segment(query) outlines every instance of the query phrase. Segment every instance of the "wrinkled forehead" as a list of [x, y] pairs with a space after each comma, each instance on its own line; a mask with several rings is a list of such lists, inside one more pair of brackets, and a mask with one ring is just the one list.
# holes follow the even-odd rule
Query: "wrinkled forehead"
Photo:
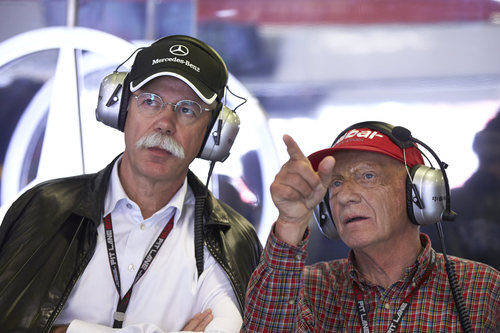
[[332, 155], [335, 159], [334, 171], [353, 168], [357, 167], [374, 168], [381, 170], [387, 170], [388, 172], [392, 172], [396, 170], [401, 170], [405, 172], [405, 167], [403, 163], [396, 159], [381, 153], [376, 152], [351, 149], [342, 149], [333, 153]]

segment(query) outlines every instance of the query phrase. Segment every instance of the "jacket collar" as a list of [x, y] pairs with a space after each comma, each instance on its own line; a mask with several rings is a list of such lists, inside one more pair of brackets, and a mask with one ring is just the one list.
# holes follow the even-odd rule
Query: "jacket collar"
[[[104, 201], [110, 179], [110, 176], [115, 162], [122, 155], [120, 154], [109, 164], [102, 170], [92, 175], [90, 179], [82, 193], [77, 205], [73, 211], [77, 214], [89, 218], [98, 224], [100, 223], [104, 206]], [[204, 215], [207, 226], [216, 226], [226, 230], [230, 227], [230, 220], [229, 216], [209, 190], [204, 205]], [[189, 170], [187, 175], [188, 183], [197, 201], [201, 199], [206, 191], [205, 186], [196, 176], [193, 172]]]
[[89, 218], [98, 224], [100, 223], [104, 207], [104, 201], [113, 167], [115, 162], [122, 155], [120, 154], [112, 160], [113, 161], [102, 170], [92, 175], [89, 181], [87, 182], [86, 187], [82, 192], [80, 199], [74, 210], [75, 214]]
[[207, 226], [216, 226], [221, 228], [225, 230], [230, 228], [230, 222], [229, 216], [226, 211], [222, 208], [220, 204], [215, 198], [210, 191], [206, 192], [206, 187], [196, 176], [194, 173], [189, 170], [187, 176], [189, 185], [194, 195], [197, 202], [202, 199], [205, 194], [206, 193], [208, 194], [204, 203], [204, 214], [206, 223], [204, 224]]

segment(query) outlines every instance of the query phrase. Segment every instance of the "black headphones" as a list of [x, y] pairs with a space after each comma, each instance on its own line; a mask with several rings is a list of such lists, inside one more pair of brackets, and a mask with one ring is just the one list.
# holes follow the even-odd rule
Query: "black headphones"
[[[128, 76], [129, 72], [119, 72], [118, 68], [137, 52], [143, 48], [139, 48], [110, 74], [103, 79], [100, 85], [98, 103], [95, 111], [97, 120], [113, 128], [124, 131], [125, 123], [127, 115], [129, 99], [131, 94], [130, 89], [130, 80]], [[210, 161], [224, 161], [229, 155], [232, 146], [239, 130], [240, 120], [237, 114], [223, 103], [222, 98], [217, 97], [218, 104], [212, 113], [212, 117], [201, 148], [197, 157]], [[228, 77], [227, 69], [220, 55], [208, 45], [197, 39], [188, 36], [180, 35], [166, 36], [158, 41], [167, 39], [194, 44], [223, 65], [225, 71], [224, 76]], [[217, 92], [218, 97], [224, 95], [224, 91]]]
[[[457, 215], [450, 209], [450, 192], [449, 185], [445, 170], [447, 165], [441, 161], [435, 153], [425, 144], [419, 140], [411, 136], [411, 132], [403, 127], [397, 126], [393, 126], [387, 123], [375, 121], [368, 121], [355, 124], [342, 131], [333, 142], [332, 146], [345, 134], [353, 129], [360, 128], [367, 128], [384, 134], [392, 140], [396, 145], [402, 149], [410, 148], [417, 143], [422, 146], [433, 155], [439, 166], [439, 169], [418, 164], [414, 166], [410, 169], [405, 165], [408, 174], [406, 180], [406, 206], [407, 214], [411, 222], [418, 225], [427, 225], [436, 223], [444, 220], [449, 221], [453, 221]], [[323, 199], [313, 210], [313, 214], [321, 232], [329, 239], [337, 238], [338, 234], [333, 219], [329, 203], [329, 194], [328, 191]]]

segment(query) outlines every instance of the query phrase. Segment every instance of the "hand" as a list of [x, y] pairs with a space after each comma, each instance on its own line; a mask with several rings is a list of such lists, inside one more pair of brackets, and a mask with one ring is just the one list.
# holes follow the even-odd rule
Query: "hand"
[[203, 332], [208, 324], [212, 321], [213, 317], [213, 316], [210, 309], [206, 309], [203, 313], [197, 313], [188, 323], [182, 330], [183, 331], [188, 331]]
[[332, 156], [325, 157], [321, 162], [318, 168], [318, 172], [314, 171], [308, 159], [302, 152], [296, 142], [288, 135], [284, 135], [283, 140], [286, 146], [290, 158], [283, 166], [277, 175], [270, 188], [273, 201], [278, 209], [279, 213], [278, 220], [276, 221], [275, 232], [278, 238], [292, 245], [297, 245], [302, 239], [311, 217], [313, 208], [322, 200], [332, 180], [332, 172], [335, 162]]
[[53, 333], [65, 333], [67, 331], [68, 327], [68, 325], [56, 325], [58, 326], [53, 326], [50, 332]]

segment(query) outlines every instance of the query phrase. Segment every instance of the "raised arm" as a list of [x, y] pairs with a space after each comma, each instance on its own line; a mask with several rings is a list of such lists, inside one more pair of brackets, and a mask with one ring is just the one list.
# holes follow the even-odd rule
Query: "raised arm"
[[332, 179], [331, 173], [335, 162], [332, 156], [326, 157], [320, 164], [317, 172], [314, 171], [309, 161], [292, 137], [288, 135], [284, 135], [283, 140], [286, 146], [290, 158], [283, 166], [277, 175], [270, 188], [273, 201], [279, 212], [279, 215], [275, 225], [275, 232], [277, 237], [281, 240], [291, 245], [298, 245], [302, 239], [311, 217], [313, 208], [322, 200]]
[[271, 186], [271, 194], [274, 202], [279, 211], [279, 215], [271, 231], [268, 241], [259, 265], [252, 275], [248, 288], [246, 298], [246, 306], [242, 332], [291, 332], [302, 331], [307, 332], [314, 327], [314, 320], [307, 315], [308, 309], [299, 309], [300, 280], [305, 261], [305, 248], [304, 235], [312, 214], [312, 210], [322, 199], [331, 181], [331, 175], [335, 160], [331, 157], [325, 158], [320, 164], [318, 173], [314, 171], [311, 165], [294, 140], [286, 134], [283, 138], [290, 158], [282, 167]]

